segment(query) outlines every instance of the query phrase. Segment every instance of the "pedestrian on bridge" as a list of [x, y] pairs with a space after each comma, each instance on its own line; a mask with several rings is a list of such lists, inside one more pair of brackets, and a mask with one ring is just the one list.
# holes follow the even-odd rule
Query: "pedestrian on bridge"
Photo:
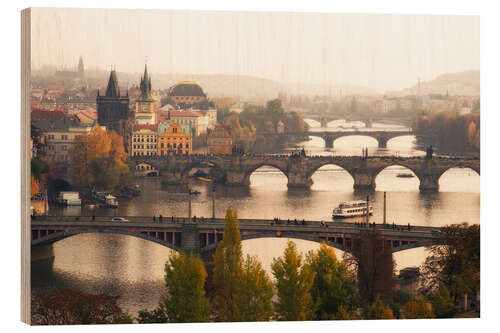
[[159, 216], [159, 222], [161, 223], [163, 218], [161, 214]]
[[156, 220], [155, 215], [153, 215], [152, 219], [153, 217], [153, 222], [157, 221]]

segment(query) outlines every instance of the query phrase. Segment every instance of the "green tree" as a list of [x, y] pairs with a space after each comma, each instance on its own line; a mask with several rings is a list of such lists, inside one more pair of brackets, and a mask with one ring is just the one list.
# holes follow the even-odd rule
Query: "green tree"
[[454, 302], [464, 294], [472, 294], [479, 292], [480, 282], [480, 226], [464, 223], [441, 227], [442, 240], [444, 245], [434, 246], [430, 247], [430, 253], [427, 258], [421, 269], [421, 275], [422, 291], [427, 293], [432, 292], [438, 288], [442, 283], [448, 289]]
[[410, 299], [401, 310], [401, 315], [406, 319], [425, 319], [436, 318], [432, 310], [429, 302], [422, 296], [418, 296], [416, 299], [412, 297]]
[[354, 311], [359, 303], [359, 299], [353, 277], [349, 272], [346, 264], [338, 261], [333, 248], [329, 247], [323, 242], [317, 251], [311, 252], [307, 255], [306, 262], [310, 269], [314, 274], [314, 281], [311, 290], [311, 295], [314, 303], [318, 305], [316, 312], [316, 319], [332, 319], [339, 310], [340, 306], [346, 311], [350, 312]]
[[162, 297], [160, 303], [160, 308], [164, 308], [169, 322], [204, 322], [208, 320], [210, 309], [209, 301], [205, 294], [204, 286], [207, 275], [203, 262], [197, 255], [193, 254], [178, 253], [171, 256], [165, 267], [165, 279], [168, 290], [168, 294]]
[[237, 214], [230, 206], [226, 212], [223, 239], [217, 247], [214, 257], [213, 282], [214, 286], [214, 296], [213, 305], [215, 314], [215, 318], [219, 321], [242, 321], [242, 315], [239, 303], [242, 298], [240, 284], [242, 277], [242, 269], [241, 262], [242, 252], [241, 237], [238, 226]]
[[277, 320], [288, 321], [313, 320], [315, 313], [315, 308], [310, 291], [312, 287], [314, 279], [314, 274], [307, 265], [303, 265], [302, 260], [302, 256], [298, 254], [295, 243], [288, 241], [283, 257], [274, 259], [271, 266], [273, 274], [276, 280], [275, 285], [277, 292], [278, 299], [275, 305], [275, 314]]
[[141, 310], [138, 312], [138, 316], [136, 320], [139, 324], [154, 323], [166, 323], [168, 322], [168, 318], [164, 307], [160, 304], [159, 308], [154, 309], [151, 311], [145, 310]]
[[238, 226], [237, 213], [230, 206], [226, 212], [223, 239], [218, 246], [214, 258], [213, 281], [214, 296], [213, 301], [213, 309], [216, 320], [221, 321], [258, 321], [269, 320], [271, 313], [272, 284], [256, 258], [249, 257], [243, 262], [242, 257], [241, 235]]
[[379, 297], [376, 297], [374, 302], [368, 307], [365, 310], [363, 315], [364, 319], [395, 319], [392, 311], [389, 307], [385, 305]]
[[240, 285], [242, 294], [241, 311], [243, 321], [267, 321], [271, 319], [273, 312], [272, 306], [273, 286], [271, 281], [262, 267], [261, 263], [255, 258], [248, 255], [242, 266], [242, 279]]
[[441, 283], [438, 289], [432, 294], [431, 299], [432, 306], [435, 314], [437, 318], [451, 318], [455, 313], [455, 309], [454, 302], [449, 292], [448, 288], [442, 283]]

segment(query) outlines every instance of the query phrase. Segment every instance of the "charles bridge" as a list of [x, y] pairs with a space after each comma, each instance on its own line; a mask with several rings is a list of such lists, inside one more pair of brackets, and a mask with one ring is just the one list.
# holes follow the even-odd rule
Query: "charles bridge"
[[[202, 254], [211, 254], [223, 237], [224, 219], [193, 219], [190, 223], [188, 218], [154, 217], [126, 217], [127, 221], [113, 222], [110, 217], [70, 216], [39, 216], [31, 220], [31, 234], [32, 260], [41, 260], [53, 256], [52, 244], [63, 239], [79, 234], [94, 233], [120, 234], [138, 237], [167, 247], [173, 250], [194, 251]], [[379, 228], [383, 239], [382, 248], [389, 248], [394, 252], [425, 246], [438, 245], [444, 241], [438, 227], [411, 226], [406, 225], [396, 226], [390, 224], [364, 225], [360, 223], [308, 221], [304, 224], [285, 221], [278, 223], [273, 220], [239, 219], [239, 229], [243, 240], [262, 238], [289, 238], [307, 240], [320, 243], [324, 242], [328, 245], [340, 250], [350, 252], [354, 238], [372, 228]]]
[[336, 165], [347, 171], [353, 177], [355, 189], [375, 189], [375, 180], [378, 174], [387, 167], [396, 165], [405, 167], [412, 171], [420, 182], [419, 191], [439, 191], [439, 177], [450, 168], [469, 168], [480, 174], [480, 158], [447, 157], [431, 156], [422, 157], [362, 156], [306, 156], [301, 154], [283, 155], [251, 155], [235, 154], [230, 155], [146, 156], [137, 156], [132, 158], [136, 165], [144, 163], [149, 165], [157, 170], [164, 184], [186, 184], [190, 173], [197, 168], [212, 168], [223, 177], [218, 180], [229, 186], [248, 186], [250, 182], [250, 176], [255, 170], [263, 166], [269, 166], [279, 169], [288, 179], [288, 188], [309, 188], [313, 184], [312, 175], [321, 167], [327, 165]]

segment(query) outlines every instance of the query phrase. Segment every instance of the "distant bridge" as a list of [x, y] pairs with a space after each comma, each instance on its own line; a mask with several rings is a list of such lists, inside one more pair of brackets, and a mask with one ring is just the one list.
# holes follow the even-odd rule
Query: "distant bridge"
[[260, 135], [277, 136], [310, 136], [321, 137], [325, 142], [326, 148], [334, 148], [334, 141], [339, 138], [349, 136], [368, 136], [374, 138], [378, 141], [378, 148], [387, 148], [387, 143], [390, 139], [402, 136], [415, 135], [411, 130], [387, 130], [383, 131], [367, 130], [357, 130], [329, 131], [311, 131], [299, 133], [289, 133], [279, 134], [271, 133], [267, 134], [263, 133]]
[[405, 167], [411, 170], [420, 181], [419, 190], [424, 191], [439, 191], [439, 177], [450, 168], [469, 168], [480, 174], [480, 158], [409, 157], [371, 156], [365, 158], [358, 156], [311, 156], [275, 155], [229, 155], [147, 156], [130, 157], [137, 164], [147, 164], [158, 170], [164, 184], [186, 184], [190, 173], [193, 169], [205, 167], [215, 168], [219, 174], [223, 174], [222, 181], [228, 186], [248, 186], [250, 182], [250, 176], [254, 171], [263, 166], [269, 166], [279, 169], [288, 179], [288, 188], [308, 188], [313, 184], [312, 175], [321, 167], [327, 165], [336, 165], [347, 171], [353, 177], [355, 189], [375, 189], [375, 180], [378, 174], [387, 167], [396, 165]]
[[[31, 221], [31, 244], [32, 248], [49, 245], [66, 238], [79, 234], [96, 233], [119, 234], [137, 237], [156, 243], [177, 251], [194, 251], [200, 253], [213, 252], [223, 236], [224, 219], [209, 219], [187, 222], [187, 218], [175, 218], [173, 222], [170, 218], [166, 217], [160, 222], [157, 216], [153, 222], [153, 217], [126, 217], [130, 222], [113, 222], [110, 217], [98, 217], [94, 219], [87, 216], [41, 216]], [[279, 225], [270, 220], [246, 219], [239, 219], [239, 228], [243, 240], [263, 238], [289, 238], [307, 240], [320, 243], [324, 242], [330, 246], [343, 251], [351, 251], [353, 243], [353, 238], [374, 227], [373, 225], [361, 227], [353, 223], [341, 222], [327, 222], [327, 227], [321, 225], [320, 221], [307, 221], [305, 225], [297, 225], [283, 220]], [[383, 246], [389, 248], [394, 252], [425, 246], [442, 244], [442, 239], [439, 228], [435, 227], [411, 226], [397, 226], [377, 224], [383, 238]]]

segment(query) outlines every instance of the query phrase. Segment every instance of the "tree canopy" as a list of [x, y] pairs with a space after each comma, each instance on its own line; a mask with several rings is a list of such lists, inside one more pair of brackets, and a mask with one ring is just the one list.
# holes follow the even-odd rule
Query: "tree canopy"
[[302, 261], [302, 255], [298, 254], [296, 246], [292, 241], [288, 241], [287, 246], [282, 257], [274, 259], [271, 267], [274, 276], [276, 280], [275, 284], [278, 300], [274, 303], [276, 320], [289, 321], [293, 321], [312, 320], [315, 315], [315, 306], [310, 292], [314, 281], [314, 274], [308, 265], [304, 265]]
[[308, 253], [306, 260], [307, 265], [314, 274], [314, 281], [311, 290], [311, 295], [314, 303], [318, 305], [316, 311], [316, 319], [332, 319], [339, 312], [354, 312], [359, 303], [359, 299], [354, 280], [346, 264], [338, 261], [333, 248], [327, 246], [326, 244], [322, 243], [317, 251]]
[[472, 294], [479, 291], [480, 283], [480, 226], [464, 223], [447, 226], [441, 228], [441, 233], [444, 245], [433, 246], [429, 248], [429, 254], [420, 271], [422, 276], [422, 292], [429, 293], [437, 289], [442, 283], [448, 290], [455, 302], [462, 294]]
[[127, 155], [124, 149], [123, 138], [113, 131], [106, 131], [103, 127], [95, 126], [90, 133], [78, 136], [75, 140], [72, 148], [69, 153], [71, 176], [75, 185], [83, 188], [94, 187], [105, 190], [113, 190], [116, 186], [125, 184], [130, 179], [131, 175], [130, 169], [126, 163]]

